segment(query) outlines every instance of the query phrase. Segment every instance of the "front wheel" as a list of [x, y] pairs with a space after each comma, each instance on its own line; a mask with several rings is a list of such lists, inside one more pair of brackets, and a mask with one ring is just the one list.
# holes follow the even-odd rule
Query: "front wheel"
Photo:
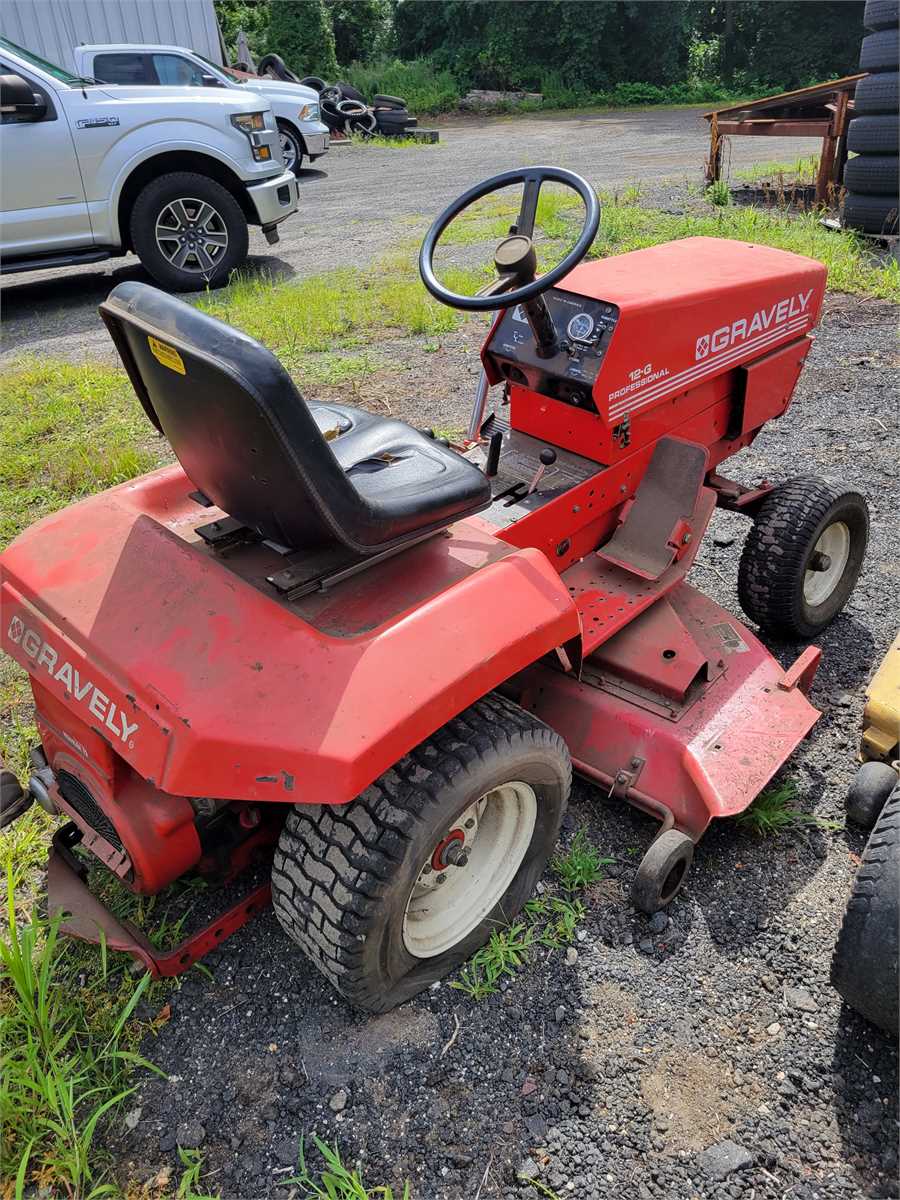
[[172, 291], [191, 291], [227, 284], [232, 271], [246, 259], [248, 248], [248, 231], [246, 218], [238, 202], [224, 186], [206, 176], [192, 172], [175, 172], [155, 179], [145, 186], [138, 196], [132, 211], [130, 226], [133, 249], [147, 270], [159, 284]]
[[283, 158], [285, 167], [293, 172], [295, 176], [300, 176], [304, 149], [302, 140], [297, 132], [287, 122], [279, 120], [277, 124]]
[[272, 877], [274, 910], [283, 928], [342, 995], [359, 1008], [377, 1012], [393, 1008], [461, 964], [497, 930], [509, 923], [527, 901], [555, 846], [571, 782], [571, 765], [564, 742], [548, 727], [507, 700], [492, 694], [466, 709], [382, 775], [354, 801], [342, 807], [296, 806], [289, 814], [275, 854]]
[[743, 611], [763, 629], [788, 637], [810, 638], [822, 631], [845, 605], [859, 577], [867, 545], [869, 521], [867, 503], [859, 493], [838, 488], [816, 476], [794, 478], [773, 491], [763, 502], [745, 543], [739, 567], [738, 594]]

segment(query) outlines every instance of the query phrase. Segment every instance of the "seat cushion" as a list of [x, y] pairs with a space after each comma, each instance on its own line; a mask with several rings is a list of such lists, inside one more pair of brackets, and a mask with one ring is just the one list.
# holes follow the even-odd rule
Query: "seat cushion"
[[383, 418], [349, 406], [312, 403], [309, 410], [358, 495], [377, 511], [393, 539], [433, 527], [440, 527], [459, 517], [484, 507], [490, 502], [490, 484], [480, 470], [456, 452], [398, 420]]

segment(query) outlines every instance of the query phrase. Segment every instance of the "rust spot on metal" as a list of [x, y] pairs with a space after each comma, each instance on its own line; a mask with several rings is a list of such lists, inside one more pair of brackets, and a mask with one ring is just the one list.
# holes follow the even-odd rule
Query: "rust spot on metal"
[[283, 786], [286, 791], [293, 791], [295, 776], [283, 770], [281, 771]]
[[251, 664], [251, 669], [255, 671], [263, 671], [263, 664], [258, 661]]
[[278, 782], [278, 777], [273, 775], [266, 776], [256, 776], [256, 782], [261, 783], [274, 783]]

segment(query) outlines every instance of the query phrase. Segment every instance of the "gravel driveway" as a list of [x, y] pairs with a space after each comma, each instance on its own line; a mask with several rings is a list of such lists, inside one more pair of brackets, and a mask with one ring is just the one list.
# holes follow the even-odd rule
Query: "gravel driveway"
[[[396, 241], [424, 228], [463, 189], [493, 174], [513, 167], [545, 162], [579, 171], [602, 189], [612, 190], [637, 182], [646, 187], [670, 177], [701, 179], [708, 140], [707, 125], [697, 109], [627, 110], [584, 116], [572, 114], [442, 122], [440, 146], [394, 150], [337, 146], [301, 177], [300, 212], [283, 224], [280, 244], [270, 249], [259, 230], [251, 230], [251, 267], [284, 275], [305, 275], [337, 266], [358, 265], [389, 250]], [[77, 358], [89, 353], [109, 357], [111, 345], [95, 310], [115, 284], [127, 278], [147, 278], [136, 259], [132, 256], [103, 264], [11, 276], [3, 282], [3, 355], [28, 352]], [[756, 138], [733, 138], [734, 165], [778, 157], [791, 161], [815, 146], [807, 139], [781, 139], [763, 144]]]

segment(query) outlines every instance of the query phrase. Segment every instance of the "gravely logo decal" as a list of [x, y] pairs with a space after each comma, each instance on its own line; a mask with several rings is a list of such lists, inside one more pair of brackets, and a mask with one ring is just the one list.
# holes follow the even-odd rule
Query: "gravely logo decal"
[[697, 337], [695, 349], [695, 360], [700, 360], [723, 351], [729, 347], [784, 323], [808, 311], [808, 306], [812, 294], [811, 290], [785, 298], [768, 308], [758, 310], [749, 317], [742, 317], [709, 333]]
[[25, 626], [20, 617], [12, 616], [7, 633], [11, 643], [20, 645], [25, 655], [34, 662], [35, 668], [45, 669], [50, 677], [63, 685], [73, 698], [88, 709], [89, 713], [126, 744], [132, 744], [130, 740], [138, 731], [139, 723], [129, 723], [124, 712], [89, 679], [82, 679], [78, 670], [67, 661], [60, 659], [58, 653], [33, 630]]

